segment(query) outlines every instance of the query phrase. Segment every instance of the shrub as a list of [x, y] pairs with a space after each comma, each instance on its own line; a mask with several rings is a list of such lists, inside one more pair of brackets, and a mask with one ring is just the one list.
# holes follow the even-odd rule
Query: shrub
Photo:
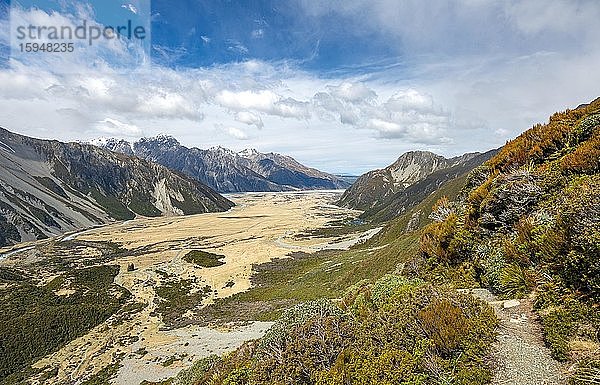
[[596, 384], [600, 383], [600, 359], [588, 359], [578, 364], [578, 366], [575, 371], [574, 375], [570, 378], [569, 385], [583, 385]]
[[419, 318], [427, 335], [433, 342], [436, 349], [442, 354], [448, 356], [459, 347], [462, 339], [467, 333], [469, 328], [466, 317], [464, 315], [462, 310], [445, 299], [440, 300], [436, 299], [419, 313]]
[[598, 126], [600, 126], [600, 114], [594, 114], [584, 118], [578, 123], [573, 131], [572, 140], [570, 141], [570, 145], [575, 146], [589, 139], [597, 130]]
[[183, 370], [175, 377], [173, 381], [173, 385], [193, 385], [199, 382], [206, 374], [213, 367], [222, 360], [217, 355], [211, 355], [211, 356], [195, 361], [191, 367]]
[[600, 128], [598, 128], [591, 138], [587, 140], [576, 148], [576, 150], [564, 156], [561, 162], [561, 169], [565, 172], [583, 174], [592, 174], [600, 171]]
[[520, 169], [497, 177], [490, 192], [481, 204], [480, 211], [480, 222], [481, 226], [487, 229], [493, 230], [510, 227], [515, 223], [525, 214], [531, 210], [541, 197], [542, 191], [538, 184], [537, 177], [528, 170]]
[[[491, 376], [483, 361], [494, 335], [494, 329], [497, 323], [493, 310], [484, 303], [471, 296], [435, 288], [423, 282], [387, 274], [373, 285], [361, 284], [349, 289], [345, 300], [346, 313], [329, 301], [321, 300], [299, 305], [287, 311], [261, 341], [247, 344], [219, 360], [209, 359], [195, 365], [194, 375], [184, 374], [194, 379], [196, 384], [226, 385], [241, 384], [265, 385], [294, 384], [305, 385], [388, 384], [421, 384], [438, 383], [442, 378], [450, 383], [474, 385], [486, 384]], [[356, 303], [349, 303], [352, 297]]]
[[458, 219], [456, 214], [451, 214], [442, 222], [435, 222], [425, 227], [422, 234], [420, 246], [423, 253], [428, 256], [444, 262], [451, 262], [458, 258], [450, 247], [456, 233]]
[[425, 350], [411, 352], [401, 349], [391, 347], [386, 349], [381, 353], [374, 349], [365, 349], [347, 350], [340, 354], [333, 367], [329, 370], [318, 373], [316, 385], [344, 385], [348, 384], [363, 385], [380, 384], [384, 385], [405, 384], [425, 384], [428, 377], [423, 371], [421, 361]]
[[351, 345], [355, 338], [355, 330], [350, 319], [343, 317], [328, 316], [309, 319], [303, 324], [290, 329], [286, 339], [281, 341], [276, 350], [270, 349], [271, 353], [278, 353], [266, 355], [260, 352], [254, 366], [252, 379], [257, 383], [274, 384], [313, 384], [317, 381], [318, 373], [330, 369], [336, 361], [341, 353]]
[[451, 203], [448, 198], [444, 196], [437, 201], [433, 207], [430, 216], [429, 214], [429, 218], [436, 222], [442, 222], [446, 220], [450, 215], [454, 213], [454, 209], [452, 207]]
[[544, 339], [554, 358], [560, 361], [566, 361], [569, 357], [569, 340], [575, 329], [574, 321], [575, 315], [570, 311], [562, 308], [558, 308], [549, 312], [545, 315], [542, 316], [542, 320]]
[[558, 205], [557, 227], [562, 231], [565, 242], [561, 254], [550, 263], [555, 274], [559, 275], [566, 286], [596, 300], [600, 300], [600, 254], [600, 176], [594, 175], [576, 179], [564, 192]]
[[226, 256], [215, 254], [201, 250], [191, 250], [183, 257], [184, 261], [206, 268], [217, 267], [225, 264], [226, 263], [220, 260]]
[[249, 367], [244, 367], [242, 368], [237, 368], [232, 371], [228, 375], [223, 382], [223, 385], [245, 385], [249, 383], [250, 376], [251, 372]]
[[535, 285], [535, 276], [533, 272], [516, 264], [511, 264], [503, 268], [500, 274], [500, 288], [502, 293], [509, 297], [522, 297], [531, 291]]
[[481, 272], [480, 271], [479, 279], [484, 286], [489, 288], [493, 291], [496, 292], [500, 291], [500, 274], [506, 262], [504, 255], [500, 247], [495, 246], [491, 244], [479, 244], [476, 249], [475, 252], [476, 261]]
[[391, 296], [395, 294], [401, 294], [407, 291], [409, 291], [424, 283], [419, 280], [410, 280], [402, 276], [390, 274], [387, 274], [375, 282], [371, 290], [371, 300], [376, 308], [381, 307], [390, 301]]

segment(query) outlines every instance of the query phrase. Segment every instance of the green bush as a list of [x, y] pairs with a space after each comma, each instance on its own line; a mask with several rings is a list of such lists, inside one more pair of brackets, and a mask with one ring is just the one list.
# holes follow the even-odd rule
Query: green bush
[[211, 355], [211, 356], [195, 361], [192, 366], [179, 372], [173, 380], [172, 385], [193, 385], [199, 382], [214, 365], [220, 361], [219, 357], [215, 355]]
[[211, 365], [203, 365], [195, 377], [198, 384], [222, 385], [227, 384], [254, 384], [258, 385], [293, 384], [305, 385], [386, 384], [421, 384], [438, 383], [443, 379], [456, 384], [487, 384], [490, 378], [489, 370], [483, 362], [493, 338], [497, 321], [491, 308], [473, 297], [435, 288], [423, 282], [387, 274], [371, 286], [364, 282], [351, 288], [340, 304], [345, 311], [331, 301], [321, 300], [299, 305], [285, 312], [281, 318], [265, 336], [251, 347], [243, 347]]
[[516, 264], [512, 264], [504, 267], [500, 274], [500, 289], [502, 293], [511, 298], [520, 298], [527, 294], [532, 290], [536, 283], [533, 272]]
[[480, 244], [475, 251], [476, 261], [481, 271], [479, 279], [484, 286], [487, 287], [494, 292], [498, 292], [501, 290], [500, 281], [500, 275], [506, 263], [503, 252], [500, 247], [495, 247], [490, 244]]
[[551, 351], [553, 357], [560, 361], [566, 361], [569, 357], [569, 341], [575, 330], [574, 315], [571, 311], [562, 308], [558, 308], [542, 316], [542, 323], [545, 342]]
[[221, 259], [226, 257], [222, 255], [215, 254], [201, 250], [191, 250], [183, 257], [184, 261], [206, 268], [216, 267], [226, 264]]
[[468, 321], [463, 312], [459, 307], [454, 305], [446, 299], [440, 300], [436, 299], [419, 312], [419, 318], [427, 335], [439, 352], [447, 357], [458, 348], [464, 337], [468, 332]]
[[600, 383], [600, 357], [595, 359], [587, 359], [579, 363], [575, 371], [574, 375], [570, 378], [569, 385], [584, 385], [595, 384]]

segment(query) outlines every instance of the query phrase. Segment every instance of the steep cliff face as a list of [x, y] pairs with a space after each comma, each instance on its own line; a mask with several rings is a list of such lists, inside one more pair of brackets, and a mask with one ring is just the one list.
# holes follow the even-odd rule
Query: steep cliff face
[[149, 161], [105, 150], [91, 145], [34, 139], [0, 129], [0, 245], [12, 244], [17, 242], [42, 238], [77, 229], [105, 223], [115, 220], [131, 219], [136, 215], [151, 216], [193, 214], [228, 210], [233, 204], [202, 183]]
[[132, 144], [114, 139], [98, 141], [92, 143], [112, 151], [127, 153], [131, 152], [139, 157], [153, 161], [192, 177], [221, 192], [274, 191], [306, 190], [313, 189], [346, 189], [350, 184], [332, 175], [305, 166], [290, 157], [274, 153], [264, 154], [252, 149], [237, 152], [221, 147], [214, 147], [206, 150], [182, 146], [177, 140], [169, 136], [161, 135], [153, 138], [143, 138]]
[[464, 164], [479, 154], [466, 154], [459, 157], [448, 159], [427, 151], [412, 151], [402, 155], [391, 165], [383, 169], [371, 171], [361, 176], [341, 197], [338, 204], [345, 207], [363, 210], [370, 210], [384, 202], [395, 194], [424, 179], [438, 170], [446, 169]]

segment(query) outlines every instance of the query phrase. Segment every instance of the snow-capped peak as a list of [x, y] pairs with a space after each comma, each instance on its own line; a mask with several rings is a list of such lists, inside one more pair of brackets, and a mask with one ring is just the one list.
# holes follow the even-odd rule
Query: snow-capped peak
[[169, 146], [179, 146], [180, 144], [178, 140], [172, 136], [167, 134], [166, 134], [161, 133], [153, 137], [143, 138], [142, 138], [138, 141], [140, 142], [153, 143], [160, 145]]
[[98, 138], [92, 139], [87, 142], [87, 143], [95, 146], [100, 147], [106, 146], [109, 142], [113, 141], [116, 139], [105, 137], [100, 137]]
[[214, 146], [208, 149], [209, 152], [212, 152], [224, 154], [236, 156], [237, 154], [232, 150], [225, 148], [221, 146]]
[[263, 155], [255, 149], [245, 149], [239, 152], [238, 151], [238, 155], [245, 158], [253, 158]]
[[129, 155], [133, 155], [134, 153], [132, 143], [123, 139], [112, 138], [102, 137], [98, 137], [100, 138], [92, 139], [86, 143], [111, 151], [123, 153]]

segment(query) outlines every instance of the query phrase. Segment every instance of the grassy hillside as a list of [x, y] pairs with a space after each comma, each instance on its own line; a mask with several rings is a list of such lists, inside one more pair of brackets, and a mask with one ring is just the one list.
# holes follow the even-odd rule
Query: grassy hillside
[[471, 174], [462, 192], [463, 199], [455, 204], [443, 199], [435, 207], [437, 221], [426, 228], [421, 239], [421, 253], [415, 261], [419, 275], [433, 281], [441, 281], [466, 274], [506, 297], [534, 296], [544, 329], [545, 341], [556, 359], [576, 361], [580, 367], [573, 375], [574, 381], [600, 366], [599, 342], [600, 326], [600, 98], [587, 105], [553, 115], [547, 124], [535, 126], [507, 144], [495, 157]]
[[284, 312], [274, 328], [261, 340], [247, 344], [229, 355], [202, 360], [172, 380], [172, 384], [447, 384], [484, 384], [490, 382], [490, 373], [485, 361], [496, 324], [493, 312], [481, 302], [456, 294], [454, 287], [485, 286], [504, 297], [533, 296], [544, 330], [545, 341], [558, 360], [573, 360], [571, 384], [588, 384], [599, 368], [600, 216], [600, 99], [588, 105], [553, 115], [547, 125], [537, 125], [506, 145], [498, 154], [468, 175], [462, 175], [444, 184], [420, 203], [389, 222], [381, 233], [366, 243], [346, 252], [299, 256], [255, 268], [254, 288], [217, 304], [206, 313], [208, 322], [230, 319], [242, 309], [249, 319], [274, 319], [284, 308], [303, 301], [310, 301]]
[[[290, 257], [254, 267], [253, 286], [250, 290], [219, 301], [200, 312], [200, 321], [206, 324], [258, 320], [278, 320], [277, 331], [286, 333], [286, 341], [295, 340], [297, 345], [277, 348], [287, 350], [289, 366], [271, 360], [272, 367], [263, 367], [261, 359], [266, 342], [262, 341], [247, 344], [226, 358], [213, 357], [200, 361], [172, 381], [178, 384], [320, 383], [325, 384], [345, 383], [349, 377], [357, 383], [377, 383], [376, 376], [384, 376], [380, 383], [396, 383], [401, 377], [419, 383], [435, 376], [440, 380], [460, 377], [463, 384], [484, 384], [490, 379], [489, 369], [484, 363], [486, 348], [493, 338], [495, 318], [486, 305], [467, 296], [456, 295], [451, 287], [434, 287], [422, 280], [411, 280], [396, 274], [407, 267], [413, 256], [419, 252], [420, 229], [432, 222], [428, 217], [434, 203], [442, 196], [456, 197], [465, 183], [466, 175], [441, 185], [440, 189], [403, 215], [390, 222], [375, 238], [348, 251], [330, 251], [313, 254], [294, 254]], [[326, 331], [331, 326], [348, 328], [342, 344], [331, 347], [329, 364], [321, 366], [318, 375], [309, 358], [302, 358], [302, 363], [293, 361], [292, 355], [300, 349], [313, 349], [314, 340], [308, 336], [312, 331], [304, 329], [305, 324], [298, 319], [290, 326], [289, 319], [299, 317], [304, 321], [317, 307], [330, 309], [334, 314], [323, 317], [319, 316], [314, 327], [323, 328], [330, 338], [336, 338], [334, 330]], [[382, 335], [390, 334], [388, 345], [375, 349], [372, 328]], [[424, 315], [439, 322], [428, 332], [421, 329]], [[396, 319], [379, 324], [370, 320], [382, 316], [385, 307], [385, 317]], [[441, 347], [447, 339], [469, 341], [459, 347], [455, 342], [449, 342], [451, 346]], [[312, 374], [299, 374], [297, 364]], [[405, 328], [415, 328], [414, 334], [405, 333]], [[287, 371], [296, 372], [292, 377], [285, 377]], [[448, 318], [458, 317], [458, 325]], [[461, 373], [451, 374], [451, 366]], [[280, 367], [273, 376], [273, 367]]]

